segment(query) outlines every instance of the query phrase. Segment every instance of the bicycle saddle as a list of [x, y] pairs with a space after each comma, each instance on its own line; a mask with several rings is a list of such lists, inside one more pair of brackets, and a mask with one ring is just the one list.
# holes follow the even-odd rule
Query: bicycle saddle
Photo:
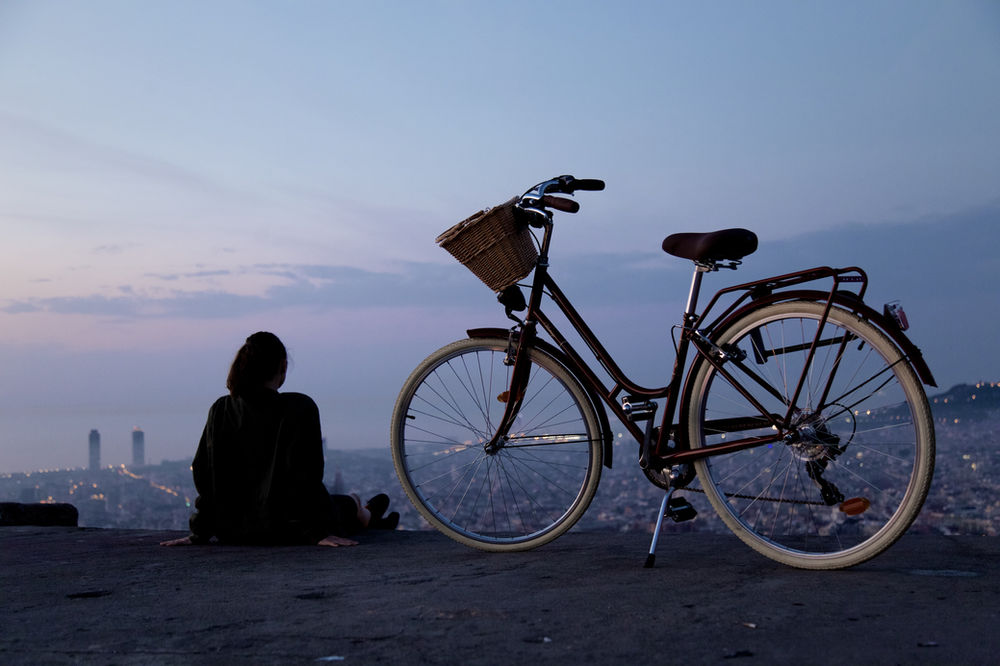
[[679, 233], [668, 236], [662, 243], [663, 250], [674, 256], [701, 262], [731, 260], [738, 260], [754, 252], [758, 245], [756, 234], [746, 229], [737, 228], [705, 233]]

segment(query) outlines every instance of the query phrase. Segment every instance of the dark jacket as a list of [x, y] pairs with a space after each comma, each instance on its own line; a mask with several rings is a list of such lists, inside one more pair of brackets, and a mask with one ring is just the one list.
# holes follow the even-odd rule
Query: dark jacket
[[268, 389], [261, 389], [241, 397], [223, 396], [212, 405], [192, 466], [198, 496], [190, 523], [194, 542], [205, 542], [214, 536], [223, 542], [265, 544], [315, 543], [334, 532], [331, 499], [322, 481], [324, 464], [318, 407], [310, 397], [297, 393], [281, 393]]

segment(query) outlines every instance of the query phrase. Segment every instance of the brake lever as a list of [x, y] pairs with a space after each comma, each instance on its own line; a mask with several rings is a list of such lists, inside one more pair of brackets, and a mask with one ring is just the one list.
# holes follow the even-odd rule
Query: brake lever
[[522, 217], [522, 221], [535, 228], [541, 228], [552, 221], [552, 213], [544, 208], [543, 196], [523, 195], [515, 206], [515, 210], [519, 210], [526, 217]]
[[525, 196], [533, 192], [537, 192], [539, 198], [549, 192], [553, 192], [571, 194], [572, 192], [567, 190], [576, 179], [570, 174], [559, 176], [537, 184], [525, 192]]

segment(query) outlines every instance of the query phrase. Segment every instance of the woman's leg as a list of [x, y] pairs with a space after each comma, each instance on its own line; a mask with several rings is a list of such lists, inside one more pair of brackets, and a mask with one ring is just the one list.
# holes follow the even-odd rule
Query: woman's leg
[[395, 529], [399, 520], [399, 515], [396, 511], [382, 517], [388, 507], [389, 499], [383, 492], [371, 499], [368, 504], [363, 505], [358, 495], [331, 495], [331, 501], [334, 507], [335, 518], [339, 529], [338, 535], [353, 535], [370, 527], [380, 529]]
[[367, 528], [371, 521], [371, 513], [366, 505], [362, 505], [360, 498], [357, 494], [352, 493], [350, 496], [355, 502], [357, 509], [356, 515], [359, 522], [363, 528]]
[[334, 520], [334, 533], [340, 536], [347, 536], [356, 534], [366, 528], [371, 515], [361, 504], [356, 495], [331, 495], [331, 502], [333, 506]]

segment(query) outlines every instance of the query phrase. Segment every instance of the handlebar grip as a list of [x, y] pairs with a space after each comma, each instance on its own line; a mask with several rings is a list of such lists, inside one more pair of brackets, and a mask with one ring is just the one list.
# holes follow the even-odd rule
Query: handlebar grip
[[573, 183], [573, 190], [601, 191], [605, 189], [605, 183], [603, 180], [595, 179], [575, 179]]
[[572, 213], [579, 212], [580, 206], [578, 202], [560, 197], [546, 195], [541, 198], [544, 206], [565, 212]]

